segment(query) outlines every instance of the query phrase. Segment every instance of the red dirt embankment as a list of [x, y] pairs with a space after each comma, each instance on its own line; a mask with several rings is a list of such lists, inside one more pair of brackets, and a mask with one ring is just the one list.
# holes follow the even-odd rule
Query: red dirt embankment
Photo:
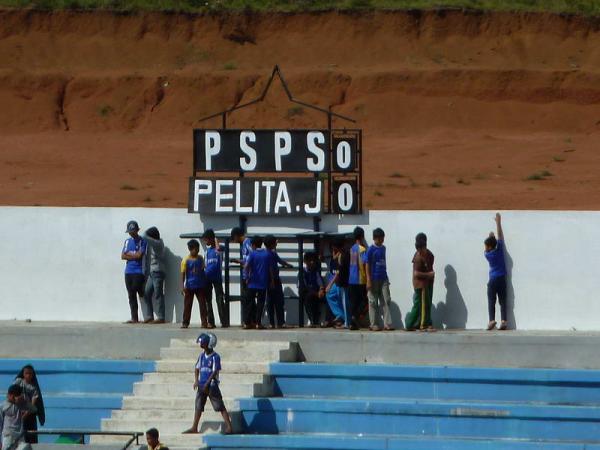
[[[0, 15], [0, 205], [184, 206], [187, 196], [187, 178], [191, 171], [191, 130], [199, 118], [259, 95], [275, 63], [280, 65], [295, 97], [356, 118], [364, 131], [366, 206], [372, 209], [600, 209], [600, 178], [597, 174], [600, 131], [600, 21], [540, 14], [493, 14], [453, 12], [394, 12], [193, 16], [170, 14], [117, 15], [105, 13], [6, 11]], [[327, 124], [322, 116], [288, 103], [278, 83], [265, 102], [230, 116], [230, 127], [313, 127]]]

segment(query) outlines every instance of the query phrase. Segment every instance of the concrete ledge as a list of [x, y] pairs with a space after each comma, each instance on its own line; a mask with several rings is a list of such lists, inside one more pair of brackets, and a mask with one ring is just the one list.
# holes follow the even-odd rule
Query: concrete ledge
[[[489, 332], [483, 331], [442, 331], [435, 333], [384, 332], [374, 333], [365, 331], [353, 332], [343, 330], [298, 328], [282, 330], [246, 331], [234, 327], [226, 329], [214, 329], [220, 341], [229, 340], [286, 341], [299, 343], [297, 360], [312, 362], [343, 363], [385, 363], [389, 364], [506, 367], [600, 369], [600, 360], [597, 356], [600, 345], [600, 332], [532, 331]], [[153, 360], [159, 357], [161, 347], [168, 346], [172, 338], [193, 339], [204, 330], [197, 328], [182, 330], [176, 324], [160, 325], [127, 325], [112, 323], [50, 322], [34, 322], [0, 321], [0, 358], [76, 358], [99, 359], [140, 359]]]

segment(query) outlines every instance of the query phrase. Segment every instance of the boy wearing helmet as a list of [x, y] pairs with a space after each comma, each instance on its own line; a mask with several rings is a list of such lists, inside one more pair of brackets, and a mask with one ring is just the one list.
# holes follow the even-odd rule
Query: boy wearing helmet
[[230, 418], [223, 401], [219, 386], [219, 373], [221, 369], [220, 355], [214, 351], [217, 341], [216, 335], [209, 333], [203, 333], [197, 338], [197, 342], [203, 350], [198, 359], [195, 368], [195, 380], [193, 386], [197, 391], [196, 395], [194, 420], [191, 428], [183, 432], [187, 434], [192, 433], [198, 433], [198, 425], [207, 400], [209, 399], [214, 410], [221, 413], [226, 427], [225, 434], [232, 434], [232, 426]]

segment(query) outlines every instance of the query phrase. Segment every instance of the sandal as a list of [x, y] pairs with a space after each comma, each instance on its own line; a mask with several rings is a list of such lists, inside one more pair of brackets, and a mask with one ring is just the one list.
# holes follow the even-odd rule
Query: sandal
[[508, 325], [507, 321], [501, 321], [501, 326], [500, 324], [499, 330], [503, 330], [501, 331], [507, 330], [508, 326]]
[[369, 330], [375, 332], [382, 330], [376, 325], [372, 326], [371, 327], [370, 325]]
[[494, 330], [496, 328], [497, 322], [494, 320], [493, 320], [489, 322], [487, 328], [488, 331]]

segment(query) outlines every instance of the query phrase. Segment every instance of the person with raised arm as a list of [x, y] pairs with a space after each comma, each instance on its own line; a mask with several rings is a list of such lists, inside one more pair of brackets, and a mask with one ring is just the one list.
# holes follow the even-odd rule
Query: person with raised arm
[[500, 214], [496, 213], [495, 219], [497, 231], [497, 239], [492, 231], [483, 243], [485, 248], [484, 255], [489, 264], [489, 280], [487, 286], [488, 308], [489, 320], [487, 330], [492, 330], [496, 328], [495, 311], [496, 299], [498, 299], [501, 311], [501, 321], [500, 330], [504, 330], [508, 329], [506, 300], [507, 296], [506, 281], [506, 269], [504, 253], [504, 238]]

